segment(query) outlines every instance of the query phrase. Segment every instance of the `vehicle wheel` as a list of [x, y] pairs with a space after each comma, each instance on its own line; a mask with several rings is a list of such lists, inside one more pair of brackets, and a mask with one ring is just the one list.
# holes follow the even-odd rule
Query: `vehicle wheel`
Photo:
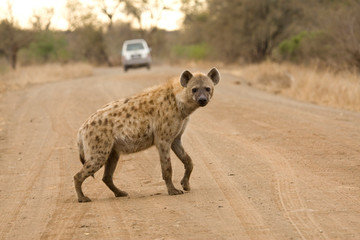
[[128, 67], [126, 66], [124, 66], [124, 71], [127, 72], [128, 71]]

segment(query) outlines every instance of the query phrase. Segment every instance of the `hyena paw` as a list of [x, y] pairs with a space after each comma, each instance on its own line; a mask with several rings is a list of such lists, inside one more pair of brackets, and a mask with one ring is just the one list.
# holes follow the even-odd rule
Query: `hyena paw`
[[168, 194], [171, 195], [178, 195], [183, 194], [183, 191], [181, 190], [179, 190], [175, 188], [168, 190]]
[[186, 191], [190, 191], [190, 185], [188, 180], [184, 180], [184, 178], [181, 182], [181, 184], [184, 190]]
[[119, 191], [115, 193], [115, 197], [124, 197], [128, 196], [128, 193], [124, 191], [119, 190]]
[[79, 197], [78, 200], [78, 202], [82, 203], [85, 202], [91, 202], [91, 199], [85, 196], [81, 197]]

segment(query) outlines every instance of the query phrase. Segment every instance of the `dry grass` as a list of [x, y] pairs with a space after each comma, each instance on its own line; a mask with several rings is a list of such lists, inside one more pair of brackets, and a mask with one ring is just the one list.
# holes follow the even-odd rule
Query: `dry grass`
[[59, 64], [50, 64], [24, 67], [20, 67], [14, 71], [12, 70], [7, 71], [6, 73], [0, 74], [0, 93], [2, 92], [20, 89], [28, 87], [34, 85], [43, 83], [59, 81], [76, 78], [90, 76], [93, 74], [93, 68], [89, 64], [81, 63], [72, 63], [63, 65]]
[[229, 70], [233, 74], [242, 77], [248, 84], [260, 89], [300, 100], [322, 105], [345, 109], [355, 111], [360, 111], [360, 74], [349, 71], [336, 72], [331, 69], [321, 69], [316, 66], [310, 67], [301, 66], [290, 64], [279, 64], [271, 62], [265, 62], [260, 64], [247, 66], [240, 68]]

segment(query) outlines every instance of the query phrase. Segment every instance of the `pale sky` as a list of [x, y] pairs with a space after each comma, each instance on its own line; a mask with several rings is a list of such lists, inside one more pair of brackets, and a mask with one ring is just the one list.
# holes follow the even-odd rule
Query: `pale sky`
[[[10, 0], [13, 8], [13, 14], [15, 19], [20, 26], [26, 28], [31, 27], [30, 20], [29, 20], [33, 14], [34, 11], [38, 11], [44, 8], [54, 8], [54, 16], [51, 23], [51, 28], [66, 30], [68, 28], [68, 24], [66, 20], [66, 11], [65, 7], [67, 0]], [[158, 27], [169, 30], [174, 30], [178, 29], [181, 24], [183, 16], [179, 9], [180, 8], [179, 1], [173, 0], [164, 0], [165, 4], [174, 8], [174, 11], [163, 11], [162, 17], [158, 23]], [[7, 3], [9, 0], [0, 0], [0, 19], [7, 18]], [[93, 5], [91, 0], [80, 0], [83, 4], [89, 6]], [[144, 21], [143, 25], [146, 26], [146, 17], [144, 14]], [[121, 17], [120, 13], [117, 18]], [[104, 0], [107, 1], [112, 1], [110, 0]], [[116, 18], [113, 19], [116, 21]]]

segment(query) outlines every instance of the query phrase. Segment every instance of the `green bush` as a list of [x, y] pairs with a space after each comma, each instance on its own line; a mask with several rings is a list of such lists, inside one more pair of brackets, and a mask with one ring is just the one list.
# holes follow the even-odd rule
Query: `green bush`
[[173, 56], [187, 59], [196, 60], [203, 60], [209, 56], [210, 50], [208, 44], [204, 43], [199, 43], [201, 44], [185, 45], [175, 45], [172, 49], [172, 54]]
[[279, 48], [280, 54], [286, 58], [294, 58], [297, 50], [298, 50], [300, 46], [301, 40], [309, 34], [308, 32], [302, 32], [289, 39], [283, 41], [279, 44]]
[[300, 56], [303, 51], [304, 53], [304, 49], [310, 47], [308, 46], [303, 46], [306, 45], [310, 45], [319, 38], [322, 34], [321, 32], [310, 32], [304, 31], [294, 36], [289, 39], [283, 41], [279, 44], [278, 49], [282, 59], [291, 60], [296, 60], [303, 56]]
[[41, 63], [50, 61], [51, 62], [57, 61], [64, 62], [68, 61], [70, 57], [70, 53], [67, 49], [67, 42], [64, 35], [54, 32], [48, 31], [38, 32], [33, 42], [29, 46], [29, 47], [20, 51], [20, 58], [23, 63], [32, 63], [34, 62]]

